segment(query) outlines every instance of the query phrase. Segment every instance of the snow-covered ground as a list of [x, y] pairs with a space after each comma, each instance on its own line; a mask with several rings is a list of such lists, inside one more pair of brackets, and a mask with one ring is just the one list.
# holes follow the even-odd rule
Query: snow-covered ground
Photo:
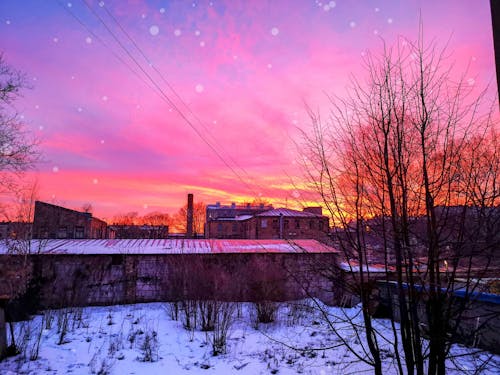
[[[341, 342], [343, 338], [360, 357], [365, 356], [361, 338], [357, 337], [350, 324], [338, 322], [330, 327], [312, 301], [299, 301], [280, 304], [274, 323], [256, 324], [255, 306], [251, 304], [231, 304], [233, 322], [229, 329], [226, 353], [213, 355], [214, 332], [202, 332], [199, 327], [193, 330], [186, 330], [183, 325], [181, 312], [177, 321], [173, 319], [171, 305], [167, 303], [157, 303], [104, 307], [89, 307], [81, 309], [65, 309], [48, 311], [27, 321], [15, 324], [16, 339], [23, 353], [0, 362], [0, 374], [6, 375], [21, 374], [144, 374], [277, 374], [345, 374], [372, 373], [371, 368], [362, 362]], [[491, 359], [481, 373], [494, 375], [500, 366], [500, 356], [491, 356], [487, 353], [468, 355], [476, 350], [454, 345], [451, 353], [459, 357], [448, 363], [449, 373], [471, 373], [482, 360]], [[334, 320], [352, 317], [357, 324], [362, 322], [359, 308], [345, 309], [329, 307], [325, 310]], [[384, 361], [384, 374], [395, 373], [394, 355], [388, 343], [382, 350]], [[376, 328], [390, 338], [389, 322], [384, 320], [376, 320]], [[331, 331], [333, 327], [341, 337]]]

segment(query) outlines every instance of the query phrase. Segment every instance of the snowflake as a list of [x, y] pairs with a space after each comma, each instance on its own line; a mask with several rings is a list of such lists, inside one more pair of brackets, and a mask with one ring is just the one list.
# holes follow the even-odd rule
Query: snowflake
[[73, 80], [75, 79], [75, 76], [72, 76], [70, 77], [72, 81]]
[[380, 10], [377, 6], [374, 10], [375, 12], [379, 12]]
[[104, 96], [103, 95], [101, 99], [103, 100], [101, 101], [108, 101], [108, 97], [105, 95]]
[[144, 204], [143, 207], [145, 209], [149, 208], [148, 207], [148, 204]]
[[476, 61], [477, 59], [474, 55], [472, 58], [472, 61]]
[[98, 184], [98, 180], [99, 179], [95, 178], [92, 180], [93, 184]]
[[83, 108], [82, 107], [78, 107], [77, 110], [78, 112], [82, 112], [83, 110]]
[[153, 36], [154, 36], [158, 35], [159, 31], [159, 27], [156, 25], [152, 25], [149, 29], [150, 34]]
[[52, 170], [54, 173], [58, 173], [59, 171], [59, 167], [58, 166], [54, 166], [52, 169]]
[[166, 13], [165, 12], [165, 8], [160, 8], [159, 12], [162, 14]]
[[87, 37], [86, 36], [85, 41], [87, 44], [91, 44], [92, 42], [92, 38], [91, 37]]
[[268, 63], [270, 64], [267, 64], [267, 68], [270, 69], [272, 69], [272, 64]]
[[198, 30], [196, 30], [194, 34], [196, 35], [194, 36], [200, 36], [201, 32]]
[[39, 104], [35, 105], [35, 107], [33, 108], [38, 109], [41, 107], [38, 105]]
[[335, 8], [336, 6], [336, 2], [334, 1], [330, 1], [328, 4], [330, 8]]
[[216, 125], [217, 124], [217, 120], [213, 120], [213, 124]]
[[200, 42], [200, 47], [204, 47], [205, 46], [205, 42], [203, 41]]
[[141, 17], [143, 19], [145, 19], [147, 15], [146, 14], [142, 14]]
[[175, 29], [174, 31], [174, 35], [177, 37], [181, 35], [182, 33], [180, 29]]
[[105, 143], [104, 139], [101, 139], [100, 142], [100, 144], [104, 144]]
[[58, 43], [59, 40], [58, 37], [54, 37], [53, 40], [54, 43]]
[[100, 7], [104, 7], [105, 3], [102, 1], [100, 1], [99, 4]]
[[349, 25], [351, 28], [355, 28], [356, 26], [356, 22], [354, 21], [350, 21]]
[[379, 32], [376, 28], [373, 32], [374, 35], [378, 35], [379, 33]]
[[271, 32], [272, 37], [273, 36], [277, 36], [279, 33], [279, 29], [277, 27], [273, 27], [270, 32]]
[[195, 87], [195, 91], [198, 93], [202, 93], [204, 90], [204, 86], [201, 84], [197, 84]]
[[41, 125], [39, 127], [40, 132], [41, 131], [45, 128]]
[[33, 81], [37, 81], [37, 77], [33, 77], [32, 79]]
[[68, 8], [71, 8], [72, 7], [72, 3], [70, 2], [68, 2], [67, 5]]
[[8, 26], [9, 24], [10, 26], [11, 22], [10, 20], [6, 20], [5, 22]]
[[388, 24], [392, 24], [393, 23], [393, 19], [392, 18], [388, 18], [387, 21]]
[[473, 86], [475, 84], [475, 80], [473, 78], [469, 78], [467, 81], [467, 82], [469, 86]]

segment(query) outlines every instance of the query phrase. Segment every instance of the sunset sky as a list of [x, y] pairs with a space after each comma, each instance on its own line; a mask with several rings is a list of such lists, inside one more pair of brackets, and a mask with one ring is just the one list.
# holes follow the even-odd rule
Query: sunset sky
[[92, 203], [95, 216], [108, 218], [119, 212], [136, 211], [141, 215], [158, 210], [174, 212], [185, 203], [187, 193], [194, 193], [195, 200], [210, 203], [269, 199], [276, 205], [292, 204], [302, 193], [291, 185], [290, 178], [300, 180], [300, 172], [295, 163], [297, 127], [307, 129], [306, 104], [327, 114], [327, 94], [343, 95], [351, 75], [363, 77], [362, 57], [367, 51], [380, 52], [383, 39], [390, 43], [399, 35], [415, 39], [421, 12], [426, 38], [448, 44], [458, 67], [469, 65], [470, 85], [496, 85], [489, 1], [413, 1], [409, 0], [349, 1], [160, 1], [2, 0], [0, 4], [0, 50], [9, 64], [25, 72], [32, 87], [15, 103], [27, 125], [41, 140], [43, 159], [31, 175], [38, 177], [41, 199], [78, 209], [86, 202]]

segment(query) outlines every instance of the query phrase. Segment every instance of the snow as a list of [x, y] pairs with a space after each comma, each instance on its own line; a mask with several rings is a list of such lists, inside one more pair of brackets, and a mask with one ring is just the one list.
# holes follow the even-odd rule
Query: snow
[[[230, 240], [202, 239], [198, 240], [190, 239], [82, 239], [53, 240], [31, 240], [30, 246], [33, 253], [50, 254], [193, 254], [226, 253], [333, 253], [337, 251], [315, 240], [297, 240], [293, 241], [279, 240]], [[0, 254], [7, 252], [8, 248], [6, 242], [0, 242]], [[18, 243], [19, 247], [26, 249], [28, 243]], [[15, 246], [15, 241], [10, 245]]]
[[[371, 367], [358, 360], [342, 343], [343, 338], [356, 353], [364, 358], [363, 337], [358, 338], [352, 326], [343, 322], [345, 317], [353, 318], [355, 323], [363, 323], [359, 307], [347, 309], [321, 306], [332, 320], [336, 321], [333, 326], [340, 336], [335, 335], [326, 323], [313, 301], [308, 300], [286, 303], [281, 303], [273, 323], [255, 325], [255, 308], [251, 303], [233, 304], [233, 321], [229, 331], [226, 353], [213, 356], [211, 343], [214, 332], [203, 332], [199, 329], [189, 330], [184, 329], [182, 322], [174, 320], [168, 303], [158, 303], [118, 306], [77, 308], [47, 311], [27, 321], [15, 323], [16, 341], [24, 348], [22, 353], [0, 362], [0, 373], [5, 375], [24, 374], [80, 374], [99, 373], [120, 374], [234, 374], [353, 374], [363, 372], [372, 373]], [[489, 358], [489, 353], [468, 355], [472, 350], [454, 344], [451, 351], [458, 362], [447, 362], [448, 374], [458, 374], [462, 370], [474, 368], [480, 361]], [[396, 374], [393, 354], [390, 344], [381, 342], [384, 374]], [[385, 320], [375, 320], [375, 328], [390, 338], [390, 323]], [[482, 373], [493, 374], [500, 364], [500, 357], [494, 355]], [[67, 318], [67, 334], [62, 339], [57, 326]], [[36, 357], [36, 347], [38, 334], [40, 338], [38, 358], [30, 360], [30, 356]]]

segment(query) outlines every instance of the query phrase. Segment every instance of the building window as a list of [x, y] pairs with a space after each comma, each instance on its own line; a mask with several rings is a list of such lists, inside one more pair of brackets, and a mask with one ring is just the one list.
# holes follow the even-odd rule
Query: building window
[[278, 223], [278, 219], [273, 219], [272, 223], [272, 227], [276, 229], [279, 227]]
[[261, 222], [261, 228], [267, 228], [267, 219], [262, 219]]
[[232, 224], [232, 229], [233, 233], [236, 233], [237, 231], [237, 224], [235, 223]]
[[57, 238], [66, 238], [67, 236], [67, 227], [65, 226], [61, 226], [63, 227], [59, 227], [57, 235]]
[[75, 238], [79, 239], [83, 239], [84, 237], [84, 227], [82, 226], [76, 226], [75, 229]]
[[287, 220], [286, 218], [284, 221], [284, 228], [288, 228], [289, 222], [288, 218]]
[[309, 222], [309, 229], [313, 229], [314, 227], [314, 222], [315, 221], [311, 220]]
[[300, 228], [300, 222], [297, 218], [297, 220], [295, 220], [295, 226], [296, 228]]
[[222, 223], [218, 223], [217, 226], [217, 230], [218, 232], [222, 232]]

